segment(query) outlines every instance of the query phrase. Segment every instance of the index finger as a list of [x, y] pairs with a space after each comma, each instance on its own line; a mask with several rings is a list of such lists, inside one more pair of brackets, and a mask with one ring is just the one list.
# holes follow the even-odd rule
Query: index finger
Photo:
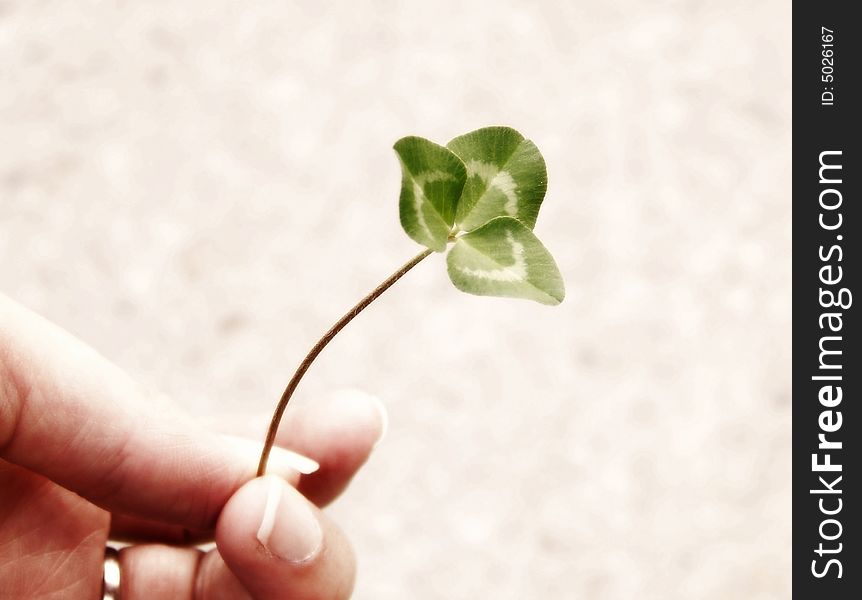
[[[211, 529], [227, 499], [245, 482], [253, 478], [261, 444], [234, 442], [204, 429], [137, 385], [125, 373], [71, 335], [0, 294], [0, 457], [45, 476], [108, 510], [179, 524], [194, 529]], [[282, 449], [276, 449], [270, 463], [272, 472], [297, 478], [297, 471], [311, 472], [318, 467], [314, 461]]]

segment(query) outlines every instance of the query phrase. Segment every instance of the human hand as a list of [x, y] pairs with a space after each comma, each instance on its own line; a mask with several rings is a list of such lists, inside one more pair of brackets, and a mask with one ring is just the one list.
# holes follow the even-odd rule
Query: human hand
[[[0, 597], [13, 598], [100, 598], [104, 553], [108, 538], [136, 542], [120, 551], [121, 599], [336, 599], [350, 597], [355, 573], [355, 559], [345, 536], [319, 509], [344, 489], [384, 432], [385, 418], [380, 402], [361, 394], [343, 394], [328, 401], [288, 411], [277, 439], [299, 455], [276, 447], [269, 462], [270, 476], [253, 479], [261, 444], [215, 433], [138, 387], [121, 371], [78, 340], [0, 294]], [[214, 539], [217, 547], [205, 552], [188, 545]], [[256, 434], [265, 430], [266, 418], [258, 423]]]

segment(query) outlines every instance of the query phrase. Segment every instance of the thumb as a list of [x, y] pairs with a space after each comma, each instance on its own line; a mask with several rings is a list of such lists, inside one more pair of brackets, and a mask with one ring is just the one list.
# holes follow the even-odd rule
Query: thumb
[[256, 600], [293, 599], [337, 600], [349, 598], [355, 580], [355, 560], [353, 551], [343, 533], [318, 509], [283, 479], [273, 476], [267, 476], [249, 481], [229, 499], [220, 516], [216, 530], [216, 541], [220, 555], [228, 567]]

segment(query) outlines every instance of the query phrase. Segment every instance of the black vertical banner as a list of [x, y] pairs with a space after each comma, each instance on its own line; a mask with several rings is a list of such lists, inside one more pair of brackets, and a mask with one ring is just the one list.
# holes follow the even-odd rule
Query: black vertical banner
[[862, 341], [862, 290], [858, 285], [862, 268], [859, 238], [862, 234], [862, 215], [860, 191], [860, 113], [862, 109], [858, 80], [862, 73], [859, 50], [862, 37], [862, 24], [849, 13], [856, 3], [808, 0], [793, 2], [793, 160], [792, 169], [793, 199], [793, 591], [794, 599], [862, 599], [862, 470], [859, 463], [862, 440], [862, 370], [858, 350]]

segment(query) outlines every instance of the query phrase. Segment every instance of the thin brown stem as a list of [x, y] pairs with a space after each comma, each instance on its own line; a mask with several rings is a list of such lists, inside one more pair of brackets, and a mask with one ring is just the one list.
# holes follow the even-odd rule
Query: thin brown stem
[[266, 437], [257, 472], [257, 476], [262, 476], [265, 472], [268, 459], [272, 449], [280, 422], [290, 399], [302, 378], [317, 357], [326, 346], [346, 325], [404, 275], [421, 261], [432, 253], [432, 249], [426, 249], [405, 264], [360, 301], [335, 323], [317, 342], [311, 349], [299, 365], [288, 384], [281, 397], [272, 418]]

